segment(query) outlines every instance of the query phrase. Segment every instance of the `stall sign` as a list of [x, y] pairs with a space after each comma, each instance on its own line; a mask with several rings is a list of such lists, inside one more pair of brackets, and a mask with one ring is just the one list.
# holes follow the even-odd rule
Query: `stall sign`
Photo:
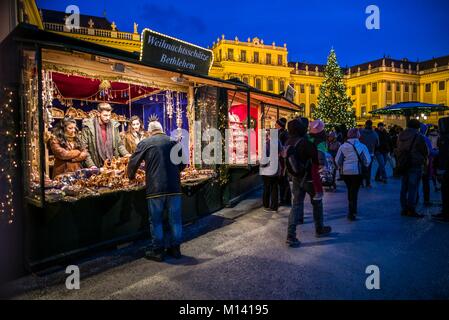
[[164, 35], [149, 29], [144, 29], [141, 38], [141, 50], [140, 61], [155, 65], [175, 69], [181, 72], [187, 72], [199, 75], [208, 75], [211, 66], [213, 62], [213, 52], [209, 50], [166, 35]]

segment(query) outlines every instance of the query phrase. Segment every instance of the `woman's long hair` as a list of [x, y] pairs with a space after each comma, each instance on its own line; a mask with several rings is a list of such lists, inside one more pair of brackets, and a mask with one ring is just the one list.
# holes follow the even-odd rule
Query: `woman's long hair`
[[[61, 146], [61, 147], [66, 148], [68, 147], [68, 143], [67, 139], [65, 135], [65, 128], [70, 124], [77, 124], [75, 119], [66, 116], [59, 122], [52, 132], [54, 136], [58, 141]], [[74, 138], [75, 143], [74, 148], [77, 149], [82, 149], [83, 145], [79, 137], [79, 131], [78, 127], [76, 127], [75, 134], [75, 140]]]
[[144, 127], [143, 122], [138, 116], [132, 116], [129, 121], [129, 127], [128, 125], [127, 133], [133, 134], [132, 133], [132, 122], [136, 120], [138, 120], [140, 124], [140, 132], [144, 132], [145, 131]]

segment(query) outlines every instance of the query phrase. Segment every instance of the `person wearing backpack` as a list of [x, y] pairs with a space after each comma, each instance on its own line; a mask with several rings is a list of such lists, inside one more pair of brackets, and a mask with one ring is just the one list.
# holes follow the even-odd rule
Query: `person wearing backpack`
[[422, 175], [424, 163], [426, 163], [429, 151], [424, 138], [420, 133], [420, 122], [415, 119], [410, 119], [407, 124], [407, 129], [400, 133], [398, 137], [397, 148], [397, 165], [398, 173], [402, 176], [400, 197], [401, 207], [402, 208], [401, 215], [410, 217], [421, 218], [424, 216], [417, 214], [416, 209], [419, 186]]
[[351, 222], [356, 220], [357, 213], [358, 193], [362, 183], [363, 177], [363, 167], [368, 167], [371, 162], [371, 156], [367, 147], [359, 141], [360, 135], [360, 131], [355, 128], [349, 130], [347, 137], [347, 140], [339, 149], [336, 156], [336, 163], [340, 170], [343, 179], [347, 187], [348, 193], [348, 201], [349, 207], [348, 218]]
[[304, 220], [304, 202], [306, 194], [310, 196], [313, 209], [313, 214], [315, 225], [316, 236], [319, 237], [327, 235], [332, 231], [331, 227], [324, 226], [323, 217], [323, 189], [318, 171], [319, 165], [317, 147], [307, 138], [307, 130], [308, 126], [300, 119], [294, 119], [288, 123], [289, 138], [286, 143], [282, 151], [282, 156], [285, 160], [287, 170], [292, 179], [291, 187], [292, 193], [292, 207], [288, 221], [287, 244], [291, 247], [298, 247], [300, 243], [296, 236], [296, 229], [298, 224], [302, 224]]

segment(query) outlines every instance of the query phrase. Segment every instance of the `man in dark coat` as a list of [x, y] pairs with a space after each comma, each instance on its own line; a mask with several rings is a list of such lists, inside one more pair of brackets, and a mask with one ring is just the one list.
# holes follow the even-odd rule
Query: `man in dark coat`
[[297, 225], [303, 223], [304, 215], [304, 200], [307, 193], [310, 197], [313, 208], [313, 214], [315, 225], [316, 237], [328, 235], [331, 231], [331, 227], [324, 226], [323, 217], [323, 189], [318, 170], [319, 170], [318, 151], [316, 147], [307, 137], [307, 127], [301, 119], [294, 119], [288, 123], [289, 138], [285, 145], [294, 149], [292, 153], [295, 157], [295, 162], [304, 164], [306, 168], [304, 177], [292, 176], [292, 182], [291, 186], [292, 192], [292, 207], [288, 222], [287, 244], [291, 247], [298, 247], [300, 243], [296, 236], [296, 231]]
[[438, 143], [439, 154], [437, 164], [438, 162], [437, 174], [441, 183], [442, 211], [438, 214], [433, 216], [433, 218], [445, 222], [449, 222], [449, 117], [439, 119], [440, 137]]
[[375, 180], [380, 182], [387, 183], [386, 165], [388, 161], [389, 154], [392, 150], [392, 145], [390, 137], [386, 130], [386, 129], [383, 123], [379, 123], [376, 130], [379, 139], [379, 143], [375, 151], [375, 156], [378, 163], [378, 168], [376, 172]]
[[422, 218], [423, 216], [417, 213], [416, 209], [419, 185], [422, 175], [424, 163], [426, 163], [429, 152], [424, 138], [420, 133], [420, 122], [415, 119], [410, 119], [407, 124], [407, 129], [399, 134], [397, 146], [398, 163], [402, 168], [402, 175], [400, 199], [402, 210], [401, 214], [404, 216]]
[[180, 173], [184, 168], [185, 164], [176, 165], [171, 157], [172, 148], [178, 143], [170, 139], [163, 131], [162, 125], [157, 121], [152, 121], [149, 125], [149, 129], [150, 137], [142, 141], [137, 145], [137, 149], [130, 159], [128, 166], [128, 177], [133, 180], [137, 171], [142, 161], [145, 161], [146, 182], [146, 195], [149, 214], [150, 230], [152, 238], [150, 248], [145, 254], [146, 258], [160, 262], [164, 260], [165, 256], [165, 251], [163, 225], [163, 217], [165, 210], [168, 214], [168, 218], [170, 226], [171, 234], [170, 244], [167, 249], [167, 253], [176, 258], [181, 258], [180, 247], [182, 240], [181, 194]]

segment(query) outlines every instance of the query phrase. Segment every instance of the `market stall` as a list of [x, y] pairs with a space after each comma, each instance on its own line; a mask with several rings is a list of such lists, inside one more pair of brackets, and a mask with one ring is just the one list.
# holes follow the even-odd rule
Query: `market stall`
[[[139, 116], [147, 127], [149, 118], [159, 120], [167, 134], [187, 145], [189, 164], [181, 176], [183, 195], [183, 219], [186, 223], [223, 208], [238, 196], [258, 185], [257, 154], [259, 138], [252, 135], [245, 141], [241, 140], [241, 119], [254, 128], [264, 128], [265, 103], [296, 107], [278, 96], [256, 92], [253, 100], [251, 93], [254, 89], [245, 85], [208, 77], [207, 73], [213, 58], [207, 56], [209, 51], [195, 46], [190, 47], [203, 62], [198, 63], [182, 56], [155, 60], [156, 49], [150, 50], [151, 55], [145, 55], [145, 42], [151, 37], [159, 37], [175, 46], [181, 43], [184, 48], [190, 45], [151, 31], [143, 31], [142, 52], [138, 55], [59, 35], [22, 25], [17, 28], [0, 47], [10, 70], [3, 70], [2, 85], [18, 97], [14, 108], [15, 120], [10, 124], [14, 142], [15, 161], [11, 173], [11, 188], [14, 192], [14, 203], [24, 227], [25, 263], [30, 269], [39, 268], [86, 252], [148, 236], [148, 219], [144, 189], [145, 173], [140, 168], [134, 181], [126, 177], [127, 157], [115, 157], [105, 161], [101, 168], [87, 167], [54, 177], [54, 155], [49, 145], [54, 127], [64, 117], [69, 116], [75, 119], [79, 130], [88, 119], [97, 117], [97, 104], [106, 102], [113, 107], [112, 119], [120, 124], [120, 132], [126, 131], [131, 116]], [[201, 130], [215, 128], [225, 135], [225, 129], [230, 127], [237, 129], [240, 141], [247, 144], [245, 158], [235, 161], [235, 165], [209, 163], [201, 158], [201, 152], [210, 140], [203, 138]], [[20, 79], [8, 80], [8, 74], [19, 75]], [[245, 118], [245, 107], [250, 115]], [[233, 173], [232, 169], [239, 170], [244, 172]], [[231, 95], [237, 98], [229, 102]], [[202, 129], [196, 130], [197, 122]]]
[[[229, 180], [224, 193], [227, 200], [227, 204], [232, 204], [237, 202], [247, 194], [251, 192], [261, 184], [261, 179], [259, 175], [259, 164], [261, 145], [265, 136], [265, 130], [275, 128], [276, 121], [281, 118], [291, 119], [296, 114], [300, 113], [300, 107], [288, 99], [283, 96], [261, 91], [255, 88], [246, 85], [246, 90], [227, 90], [228, 100], [228, 122], [227, 126], [230, 132], [229, 143]], [[242, 85], [244, 84], [240, 82], [234, 82]]]

